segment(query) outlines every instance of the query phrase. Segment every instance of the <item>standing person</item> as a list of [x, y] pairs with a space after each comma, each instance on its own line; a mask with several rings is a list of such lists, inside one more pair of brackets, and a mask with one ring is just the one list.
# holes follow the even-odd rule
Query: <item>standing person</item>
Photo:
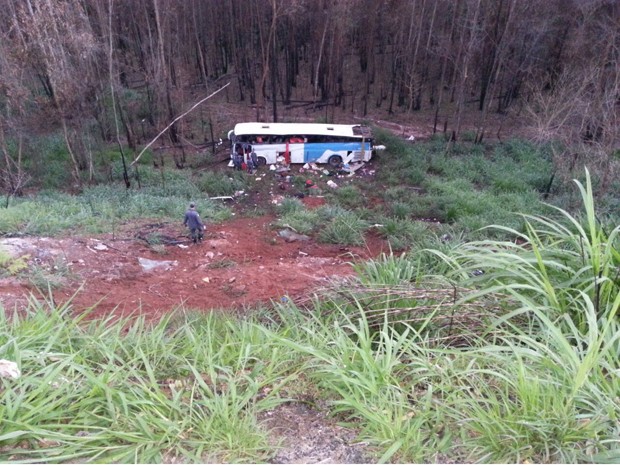
[[184, 219], [184, 226], [187, 226], [190, 230], [192, 241], [196, 243], [203, 240], [204, 235], [204, 231], [206, 228], [200, 217], [199, 213], [197, 212], [195, 207], [195, 203], [189, 203], [189, 209], [186, 211]]
[[[254, 174], [254, 172], [257, 167], [255, 163], [255, 159], [256, 159], [254, 150], [247, 157], [247, 172], [250, 174]], [[253, 158], [252, 154], [253, 155], [255, 156]]]
[[250, 155], [254, 170], [258, 169], [258, 158], [256, 153], [253, 148]]
[[238, 171], [242, 169], [243, 159], [243, 151], [241, 147], [239, 145], [235, 151], [233, 157], [233, 161], [234, 169]]

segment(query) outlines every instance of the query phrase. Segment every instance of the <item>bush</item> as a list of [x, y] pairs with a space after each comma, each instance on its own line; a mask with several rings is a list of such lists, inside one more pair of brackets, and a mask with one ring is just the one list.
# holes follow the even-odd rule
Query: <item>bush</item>
[[386, 203], [404, 201], [409, 198], [411, 194], [411, 190], [405, 186], [388, 186], [383, 192], [383, 197]]
[[379, 257], [357, 265], [355, 268], [362, 283], [370, 285], [397, 285], [416, 281], [420, 276], [420, 270], [416, 262], [405, 254], [397, 255], [390, 253], [389, 255], [383, 254]]
[[231, 173], [207, 172], [203, 173], [198, 179], [196, 183], [200, 191], [205, 193], [209, 196], [221, 196], [232, 195], [238, 191], [247, 189], [247, 183], [245, 173], [235, 171]]
[[156, 218], [178, 222], [182, 217], [190, 199], [199, 201], [198, 207], [202, 216], [209, 221], [223, 221], [231, 216], [230, 210], [221, 204], [207, 200], [200, 201], [196, 192], [190, 192], [197, 197], [163, 195], [157, 188], [153, 189], [146, 188], [139, 191], [128, 190], [120, 186], [97, 186], [85, 189], [79, 197], [57, 192], [51, 193], [43, 192], [34, 199], [25, 198], [15, 199], [9, 208], [0, 210], [0, 228], [8, 234], [54, 235], [66, 231], [97, 233], [113, 231], [121, 221], [131, 220], [139, 218]]
[[279, 218], [277, 222], [278, 226], [283, 227], [289, 227], [301, 234], [311, 234], [319, 227], [322, 222], [317, 211], [303, 208], [291, 211]]
[[347, 211], [342, 211], [340, 214], [332, 216], [325, 226], [320, 231], [319, 238], [322, 242], [346, 245], [362, 245], [364, 242], [364, 233], [368, 227], [368, 223], [360, 218], [357, 214]]
[[387, 218], [382, 221], [382, 227], [378, 229], [382, 235], [389, 243], [393, 250], [400, 250], [412, 247], [415, 241], [430, 233], [425, 223], [397, 218]]
[[285, 198], [277, 208], [278, 213], [283, 216], [293, 214], [305, 209], [303, 202], [297, 198], [292, 198], [288, 197], [290, 198]]
[[349, 209], [362, 208], [365, 204], [366, 200], [361, 190], [356, 185], [345, 185], [330, 191], [329, 197], [334, 200], [336, 204]]
[[404, 202], [394, 202], [390, 205], [390, 209], [393, 216], [400, 219], [404, 219], [410, 217], [413, 211], [414, 207], [410, 203]]

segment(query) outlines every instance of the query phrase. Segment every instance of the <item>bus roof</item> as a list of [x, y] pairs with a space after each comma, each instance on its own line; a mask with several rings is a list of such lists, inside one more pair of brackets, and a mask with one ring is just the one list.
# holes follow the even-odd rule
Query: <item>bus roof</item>
[[271, 123], [248, 122], [235, 124], [234, 135], [297, 135], [301, 136], [306, 135], [334, 135], [352, 137], [371, 137], [370, 129], [366, 126], [358, 125], [332, 124], [304, 123]]

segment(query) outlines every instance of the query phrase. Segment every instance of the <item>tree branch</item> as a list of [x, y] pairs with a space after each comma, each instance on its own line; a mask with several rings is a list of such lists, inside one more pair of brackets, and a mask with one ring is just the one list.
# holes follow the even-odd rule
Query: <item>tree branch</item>
[[177, 117], [169, 124], [152, 140], [147, 144], [133, 161], [130, 165], [131, 166], [135, 165], [146, 150], [163, 134], [175, 123], [182, 118], [188, 114], [201, 104], [215, 95], [221, 91], [231, 83], [229, 82], [208, 96], [204, 98], [195, 104], [189, 109], [185, 112]]

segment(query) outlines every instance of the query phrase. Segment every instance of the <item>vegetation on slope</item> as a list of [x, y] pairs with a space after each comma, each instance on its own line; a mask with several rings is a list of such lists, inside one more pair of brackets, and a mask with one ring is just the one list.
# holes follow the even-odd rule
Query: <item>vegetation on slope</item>
[[149, 327], [143, 320], [91, 321], [73, 315], [69, 307], [51, 308], [33, 302], [28, 314], [4, 315], [0, 323], [0, 357], [16, 361], [23, 376], [0, 381], [1, 410], [0, 459], [27, 462], [98, 461], [263, 462], [276, 452], [259, 420], [261, 413], [298, 397], [328, 406], [336, 419], [355, 429], [377, 461], [407, 462], [436, 461], [446, 457], [459, 462], [612, 462], [620, 459], [618, 393], [620, 389], [618, 358], [620, 330], [617, 315], [620, 304], [618, 227], [611, 229], [597, 221], [589, 176], [581, 191], [584, 209], [576, 216], [559, 209], [560, 219], [526, 215], [524, 231], [501, 229], [519, 237], [519, 242], [496, 240], [470, 241], [445, 250], [419, 250], [400, 257], [389, 256], [361, 265], [348, 294], [323, 292], [298, 304], [289, 302], [258, 310], [244, 320], [216, 312], [206, 315], [181, 309]]

